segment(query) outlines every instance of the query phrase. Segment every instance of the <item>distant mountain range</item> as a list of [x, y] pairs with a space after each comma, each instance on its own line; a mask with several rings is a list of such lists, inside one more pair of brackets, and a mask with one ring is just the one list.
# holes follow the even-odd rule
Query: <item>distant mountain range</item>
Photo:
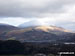
[[[70, 42], [74, 41], [73, 42], [75, 41], [75, 33], [72, 33], [72, 31], [67, 30], [61, 27], [51, 26], [40, 25], [30, 26], [26, 26], [23, 24], [21, 28], [21, 25], [18, 27], [13, 26], [5, 24], [0, 24], [0, 39], [3, 40], [18, 40], [23, 42], [27, 41], [31, 41], [35, 42], [33, 41], [44, 42], [60, 42], [60, 41], [64, 42], [68, 41], [67, 42], [71, 41]], [[24, 26], [23, 27], [23, 25], [24, 25]]]

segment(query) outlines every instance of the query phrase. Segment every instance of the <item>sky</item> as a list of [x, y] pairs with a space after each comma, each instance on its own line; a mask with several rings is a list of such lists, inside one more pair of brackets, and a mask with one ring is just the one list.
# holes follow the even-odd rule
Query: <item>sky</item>
[[49, 25], [53, 25], [61, 27], [72, 30], [73, 31], [75, 31], [75, 0], [0, 0], [0, 23], [4, 23], [12, 25], [17, 26], [23, 23], [28, 22], [32, 22], [39, 21], [37, 23], [41, 22], [41, 24]]

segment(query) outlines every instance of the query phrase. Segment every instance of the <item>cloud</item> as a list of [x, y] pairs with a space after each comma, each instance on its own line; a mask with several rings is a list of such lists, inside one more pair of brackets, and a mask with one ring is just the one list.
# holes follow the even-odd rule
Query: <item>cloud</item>
[[54, 25], [63, 27], [67, 29], [75, 30], [75, 26], [74, 28], [75, 24], [75, 0], [0, 0], [0, 22], [2, 23], [6, 23], [17, 26], [18, 25], [25, 22], [35, 20], [33, 21], [40, 20], [42, 22], [44, 22], [49, 25]]
[[14, 17], [10, 17], [8, 18], [2, 18], [0, 19], [0, 23], [4, 23], [9, 24], [15, 26], [17, 26], [25, 22], [28, 22], [30, 20], [23, 18], [19, 17], [15, 18]]
[[45, 25], [52, 25], [65, 28], [65, 29], [69, 29], [70, 30], [75, 31], [75, 26], [74, 28], [75, 24], [75, 20], [73, 19], [58, 19], [57, 17], [57, 19], [45, 17], [46, 18], [27, 18], [29, 19], [20, 17], [13, 18], [15, 17], [11, 17], [7, 18], [2, 18], [0, 19], [0, 23], [4, 23], [9, 24], [15, 26], [19, 26], [21, 24], [25, 23], [24, 27], [26, 25], [36, 25], [34, 24], [38, 25], [36, 24]]
[[3, 17], [45, 17], [54, 16], [54, 14], [56, 14], [65, 13], [67, 9], [63, 8], [67, 5], [69, 6], [70, 5], [74, 5], [75, 3], [74, 4], [75, 0], [0, 0], [0, 16]]

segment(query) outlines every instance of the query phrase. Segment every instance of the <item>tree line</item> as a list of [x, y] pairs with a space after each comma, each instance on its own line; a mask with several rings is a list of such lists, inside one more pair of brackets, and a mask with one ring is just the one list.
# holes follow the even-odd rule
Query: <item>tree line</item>
[[23, 43], [19, 41], [14, 40], [10, 40], [2, 41], [0, 39], [0, 54], [23, 54], [27, 55], [30, 54], [32, 55], [38, 53], [51, 54], [55, 54], [55, 55], [59, 53], [57, 52], [75, 52], [75, 45], [74, 45], [68, 44], [70, 45], [60, 44], [56, 45], [52, 43], [43, 43], [29, 42], [25, 42]]

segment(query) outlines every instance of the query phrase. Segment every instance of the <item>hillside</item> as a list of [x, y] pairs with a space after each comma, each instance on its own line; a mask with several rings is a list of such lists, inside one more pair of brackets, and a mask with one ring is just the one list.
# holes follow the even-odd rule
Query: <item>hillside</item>
[[16, 27], [11, 25], [5, 24], [0, 24], [0, 33], [3, 32], [13, 30], [15, 30], [20, 29]]
[[21, 28], [12, 26], [11, 25], [1, 24], [0, 27], [0, 33], [1, 31], [0, 35], [0, 39], [3, 40], [18, 40], [23, 42], [27, 41], [32, 42], [36, 41], [41, 42], [52, 42], [61, 41], [59, 40], [64, 41], [64, 40], [67, 41], [72, 41], [73, 40], [74, 42], [73, 38], [74, 40], [75, 33], [72, 33], [72, 31], [67, 30], [61, 27], [53, 26], [42, 26], [44, 25], [36, 26], [31, 26], [33, 27], [29, 26], [31, 27], [25, 27], [23, 28], [19, 27]]
[[0, 39], [5, 39], [5, 37], [4, 37], [6, 33], [10, 32], [8, 31], [18, 30], [19, 28], [11, 25], [5, 24], [0, 24]]
[[68, 33], [72, 33], [72, 31], [64, 29], [64, 28], [53, 26], [34, 26], [32, 27], [26, 27], [22, 29], [22, 28], [19, 30], [15, 30], [11, 31], [8, 33], [9, 35], [12, 34], [20, 34], [24, 32], [31, 31], [35, 31], [33, 30], [38, 31], [43, 32], [41, 31], [54, 34], [58, 35], [62, 35]]
[[6, 38], [7, 36], [9, 40], [11, 36], [11, 39], [14, 39], [22, 41], [54, 41], [66, 38], [67, 37], [62, 37], [67, 34], [67, 35], [71, 33], [71, 31], [65, 29], [60, 27], [52, 26], [34, 26], [36, 27], [32, 27], [24, 28], [19, 30], [15, 30], [11, 31], [6, 34]]

